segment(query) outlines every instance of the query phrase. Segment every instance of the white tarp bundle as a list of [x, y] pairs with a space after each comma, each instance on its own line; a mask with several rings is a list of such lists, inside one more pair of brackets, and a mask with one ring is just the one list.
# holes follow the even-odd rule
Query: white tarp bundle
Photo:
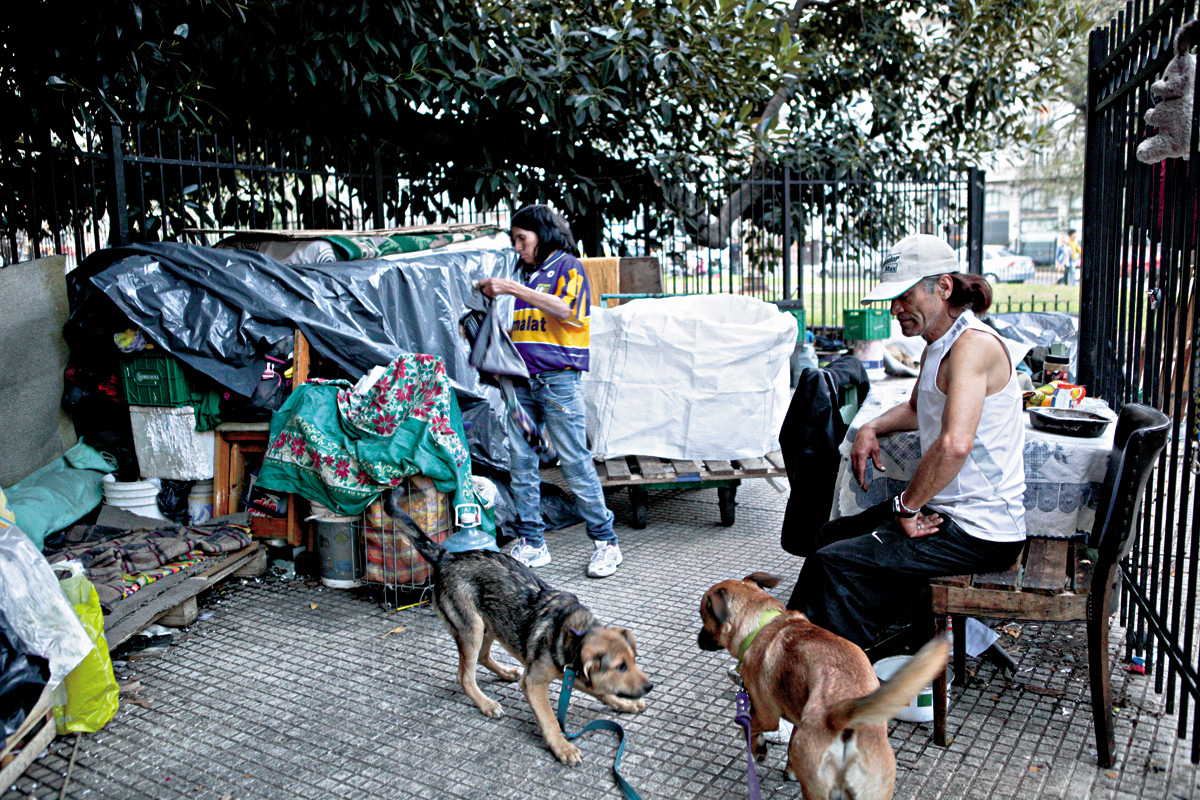
[[790, 400], [789, 361], [797, 339], [796, 318], [773, 305], [753, 298], [734, 295], [697, 295], [636, 300], [613, 309], [593, 308], [591, 320], [591, 363], [583, 381], [592, 451], [596, 456], [641, 455], [690, 460], [724, 460], [759, 457], [778, 448], [777, 436]]

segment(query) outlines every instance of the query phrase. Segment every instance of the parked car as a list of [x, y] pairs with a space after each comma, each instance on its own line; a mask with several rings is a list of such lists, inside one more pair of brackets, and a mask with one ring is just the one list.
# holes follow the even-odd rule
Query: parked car
[[1031, 257], [1036, 266], [1051, 267], [1055, 265], [1058, 247], [1062, 237], [1060, 233], [1042, 232], [1033, 232], [1031, 233], [1024, 233], [1011, 249], [1016, 254]]
[[[1018, 255], [999, 245], [984, 245], [981, 274], [991, 283], [1022, 283], [1033, 280], [1036, 274], [1034, 260], [1028, 256]], [[967, 271], [969, 264], [965, 248], [959, 248], [958, 252], [963, 271]]]

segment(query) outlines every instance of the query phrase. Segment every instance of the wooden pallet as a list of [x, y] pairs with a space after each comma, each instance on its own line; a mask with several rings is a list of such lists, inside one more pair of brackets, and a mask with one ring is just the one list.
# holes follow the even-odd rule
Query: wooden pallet
[[631, 527], [641, 530], [647, 526], [648, 489], [668, 488], [677, 483], [681, 488], [713, 486], [717, 488], [721, 524], [728, 527], [735, 522], [736, 490], [742, 479], [787, 477], [781, 453], [776, 451], [761, 457], [730, 460], [687, 460], [665, 459], [647, 456], [627, 456], [608, 460], [596, 465], [602, 487], [628, 487], [632, 514]]
[[199, 562], [180, 571], [158, 579], [118, 602], [112, 612], [105, 616], [105, 637], [110, 651], [153, 622], [175, 627], [182, 627], [194, 623], [198, 614], [196, 596], [233, 573], [247, 576], [260, 574], [266, 568], [266, 552], [260, 543], [254, 542], [246, 548]]
[[[6, 792], [16, 780], [42, 752], [56, 735], [56, 730], [51, 707], [52, 692], [47, 688], [43, 691], [36, 704], [17, 731], [6, 740], [0, 753], [0, 793]], [[13, 753], [19, 746], [19, 752]]]
[[761, 478], [787, 476], [781, 452], [776, 451], [762, 457], [725, 461], [719, 460], [689, 461], [643, 456], [627, 456], [610, 460], [597, 464], [597, 470], [602, 486], [628, 486], [663, 483], [719, 481], [747, 478]]

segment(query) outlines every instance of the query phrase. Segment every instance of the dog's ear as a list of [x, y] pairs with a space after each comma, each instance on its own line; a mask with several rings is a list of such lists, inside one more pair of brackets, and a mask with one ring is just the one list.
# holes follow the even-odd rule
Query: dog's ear
[[746, 576], [743, 580], [754, 583], [762, 588], [766, 589], [773, 588], [781, 582], [782, 578], [773, 575], [769, 573], [759, 571]]
[[630, 630], [623, 628], [619, 628], [618, 633], [622, 636], [629, 646], [635, 658], [637, 653], [635, 638]]
[[729, 613], [728, 606], [727, 593], [725, 587], [721, 587], [707, 594], [705, 598], [706, 609], [718, 626], [724, 625], [728, 618]]
[[584, 659], [582, 665], [582, 676], [585, 683], [591, 684], [590, 675], [593, 669], [599, 669], [603, 667], [604, 654], [599, 654]]

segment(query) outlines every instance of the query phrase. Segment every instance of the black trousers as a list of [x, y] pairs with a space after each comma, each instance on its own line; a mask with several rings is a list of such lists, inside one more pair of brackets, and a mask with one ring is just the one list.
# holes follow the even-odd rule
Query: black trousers
[[1003, 570], [1012, 565], [1022, 550], [1023, 542], [996, 543], [971, 536], [945, 515], [937, 533], [910, 539], [893, 519], [890, 499], [859, 514], [830, 521], [817, 532], [817, 551], [805, 559], [787, 608], [804, 612], [813, 622], [865, 648], [872, 646], [889, 626], [929, 610], [917, 606], [927, 596], [929, 578]]

